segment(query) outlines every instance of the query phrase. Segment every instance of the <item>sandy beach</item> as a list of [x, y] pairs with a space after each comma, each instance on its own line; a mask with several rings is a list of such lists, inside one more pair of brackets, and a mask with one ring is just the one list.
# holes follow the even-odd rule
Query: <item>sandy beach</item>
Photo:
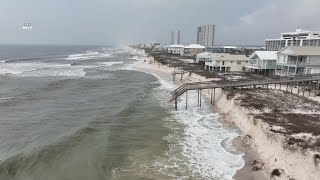
[[[298, 96], [293, 94], [288, 97], [289, 95], [285, 93], [283, 87], [282, 90], [274, 90], [251, 92], [252, 91], [237, 92], [231, 95], [221, 91], [217, 91], [216, 105], [212, 108], [221, 115], [220, 121], [223, 125], [225, 123], [234, 124], [243, 134], [235, 139], [234, 143], [238, 149], [245, 153], [243, 157], [245, 164], [243, 168], [238, 170], [234, 177], [237, 180], [253, 180], [276, 179], [283, 179], [290, 180], [294, 179], [317, 180], [319, 176], [317, 161], [318, 151], [314, 149], [303, 150], [300, 144], [293, 143], [287, 147], [288, 142], [288, 138], [296, 137], [300, 137], [300, 140], [295, 140], [300, 142], [305, 136], [302, 135], [306, 130], [297, 131], [290, 135], [283, 133], [274, 133], [276, 128], [283, 128], [275, 126], [273, 122], [269, 122], [263, 119], [266, 113], [272, 113], [267, 116], [272, 116], [273, 109], [279, 106], [279, 111], [285, 113], [291, 112], [295, 114], [293, 118], [307, 115], [318, 111], [316, 102], [319, 98], [314, 95], [306, 95], [307, 97]], [[139, 70], [150, 73], [155, 74], [160, 77], [169, 80], [173, 78], [171, 74], [175, 69], [154, 62], [153, 57], [145, 57], [145, 61], [140, 63], [135, 66]], [[188, 82], [195, 82], [212, 80], [193, 73], [189, 76], [185, 75], [180, 82], [179, 76], [176, 81], [177, 85]], [[250, 93], [246, 96], [266, 101], [266, 105], [260, 109], [260, 105], [245, 101], [246, 93]], [[285, 104], [280, 104], [290, 99], [290, 103], [296, 104], [285, 109], [280, 106], [288, 106]], [[276, 97], [281, 100], [279, 101], [275, 98], [269, 101], [268, 95]], [[210, 98], [210, 92], [204, 90], [204, 95]], [[296, 124], [292, 128], [298, 129], [300, 125]], [[313, 109], [307, 109], [303, 107], [313, 107]], [[285, 127], [289, 132], [291, 127]], [[279, 104], [275, 107], [273, 106]]]
[[[250, 148], [244, 147], [240, 137], [234, 140], [234, 145], [238, 147], [242, 152], [245, 152], [245, 155], [243, 157], [245, 164], [243, 168], [238, 170], [233, 179], [240, 180], [258, 180], [256, 179], [262, 180], [269, 179], [269, 176], [265, 172], [261, 171], [252, 171], [252, 162], [258, 158], [258, 154], [255, 150]], [[168, 80], [172, 80], [172, 76], [171, 74], [174, 70], [174, 68], [171, 68], [158, 63], [155, 63], [152, 57], [145, 57], [145, 61], [141, 61], [141, 62], [135, 65], [135, 68], [141, 71], [153, 74], [163, 79]], [[178, 80], [176, 82], [177, 86], [188, 82], [192, 82], [207, 81], [209, 80], [204, 77], [195, 74], [192, 76], [185, 76], [182, 81]], [[221, 124], [231, 124], [231, 120], [230, 120], [228, 115], [224, 114], [220, 119]], [[213, 106], [214, 110], [219, 113], [220, 113], [219, 107]], [[209, 98], [209, 92], [204, 94]]]

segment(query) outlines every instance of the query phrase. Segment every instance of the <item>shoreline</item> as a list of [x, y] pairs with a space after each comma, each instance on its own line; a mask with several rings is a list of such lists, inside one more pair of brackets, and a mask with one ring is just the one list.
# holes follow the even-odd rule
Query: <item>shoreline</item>
[[[261, 180], [269, 180], [268, 176], [264, 172], [260, 171], [255, 172], [251, 172], [252, 167], [251, 166], [254, 160], [258, 159], [258, 153], [254, 150], [250, 148], [244, 148], [240, 138], [236, 137], [233, 141], [233, 145], [240, 151], [245, 154], [241, 157], [244, 161], [243, 167], [237, 170], [235, 176], [234, 174], [233, 179], [238, 180], [254, 180], [258, 178]], [[135, 69], [143, 72], [152, 74], [164, 79], [169, 80], [173, 79], [171, 74], [175, 68], [168, 67], [159, 63], [154, 63], [150, 64], [150, 61], [154, 62], [154, 59], [151, 57], [145, 57], [143, 61], [134, 65]], [[220, 115], [218, 122], [220, 122], [225, 129], [224, 125], [225, 126], [232, 125], [236, 127], [236, 128], [240, 130], [232, 121], [228, 115], [223, 113], [222, 112], [219, 107], [215, 106], [211, 106], [213, 110]], [[192, 77], [188, 76], [189, 77], [184, 77], [182, 81], [178, 80], [176, 82], [177, 86], [187, 82], [208, 81], [205, 77], [194, 74]], [[209, 98], [208, 92], [203, 94], [208, 98]]]
[[[319, 166], [320, 168], [320, 131], [316, 130], [313, 124], [319, 122], [315, 119], [320, 116], [320, 103], [320, 98], [316, 94], [306, 95], [305, 97], [287, 92], [282, 88], [277, 90], [270, 86], [265, 89], [243, 89], [225, 91], [217, 89], [216, 94], [215, 105], [211, 108], [222, 117], [218, 120], [222, 124], [231, 124], [237, 127], [241, 133], [233, 142], [237, 149], [241, 150], [245, 154], [242, 158], [245, 162], [244, 166], [236, 172], [233, 178], [237, 180], [265, 180], [269, 179], [302, 180], [317, 180], [320, 175]], [[145, 63], [142, 62], [136, 66], [145, 70], [161, 72], [171, 79], [171, 74], [175, 68], [156, 62], [153, 56], [148, 56], [143, 52]], [[216, 78], [207, 77], [193, 73], [188, 74], [190, 75], [185, 75], [180, 82], [180, 75], [176, 83], [181, 83], [217, 80]], [[210, 90], [204, 90], [203, 95], [210, 99]], [[306, 125], [302, 125], [301, 119], [306, 118]], [[293, 91], [297, 90], [297, 87], [293, 87]], [[149, 61], [156, 63], [149, 64]]]

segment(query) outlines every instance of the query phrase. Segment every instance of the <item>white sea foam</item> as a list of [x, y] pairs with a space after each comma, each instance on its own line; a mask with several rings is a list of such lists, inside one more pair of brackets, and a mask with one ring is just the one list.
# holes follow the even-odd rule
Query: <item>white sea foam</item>
[[15, 76], [32, 77], [49, 76], [53, 76], [82, 77], [86, 75], [84, 69], [91, 68], [100, 68], [123, 64], [125, 62], [121, 61], [112, 61], [110, 62], [103, 62], [94, 64], [82, 65], [77, 65], [71, 66], [71, 64], [65, 64], [43, 63], [38, 62], [34, 63], [8, 63], [0, 64], [0, 75], [11, 75]]
[[16, 98], [14, 97], [3, 97], [5, 98], [0, 98], [0, 100], [10, 100]]
[[102, 63], [104, 67], [105, 66], [111, 66], [125, 63], [122, 61], [113, 61], [111, 62], [104, 62]]
[[[184, 110], [180, 109], [175, 115], [177, 120], [185, 126], [184, 132], [184, 136], [178, 140], [178, 144], [184, 148], [182, 154], [189, 160], [183, 165], [189, 166], [191, 173], [201, 177], [200, 179], [232, 179], [237, 170], [243, 166], [243, 162], [242, 155], [237, 155], [227, 152], [222, 145], [222, 140], [235, 138], [238, 134], [234, 130], [228, 129], [224, 129], [218, 121], [218, 114], [213, 113], [210, 105], [203, 103], [201, 108], [196, 107], [197, 101], [197, 92], [189, 92], [189, 105], [188, 110]], [[185, 100], [183, 100], [178, 104], [185, 104]], [[229, 149], [231, 146], [232, 141], [229, 141]]]
[[[238, 136], [238, 132], [234, 129], [225, 129], [218, 121], [219, 114], [213, 112], [212, 107], [208, 101], [204, 97], [203, 100], [202, 107], [197, 107], [197, 93], [191, 90], [188, 94], [188, 110], [185, 110], [186, 99], [183, 95], [179, 101], [179, 108], [178, 112], [172, 111], [174, 118], [166, 122], [167, 125], [172, 131], [169, 136], [163, 138], [169, 142], [169, 149], [166, 157], [160, 157], [153, 163], [161, 172], [177, 179], [214, 179], [231, 180], [237, 170], [244, 166], [244, 162], [242, 158], [243, 154], [231, 153], [236, 151], [236, 150], [232, 143], [233, 139]], [[169, 92], [175, 88], [174, 84], [168, 81], [162, 79], [156, 75], [154, 76], [158, 77], [161, 84], [159, 91], [158, 98], [166, 107]], [[162, 90], [167, 90], [164, 94]]]
[[66, 60], [86, 60], [93, 59], [106, 58], [111, 56], [111, 54], [109, 53], [104, 53], [96, 52], [88, 51], [87, 53], [79, 54], [72, 54], [67, 57]]
[[71, 66], [70, 64], [61, 64], [41, 63], [6, 63], [0, 65], [0, 75], [7, 75], [22, 76], [26, 77], [49, 76], [74, 76], [81, 77], [85, 75], [85, 72], [83, 71], [84, 67]]

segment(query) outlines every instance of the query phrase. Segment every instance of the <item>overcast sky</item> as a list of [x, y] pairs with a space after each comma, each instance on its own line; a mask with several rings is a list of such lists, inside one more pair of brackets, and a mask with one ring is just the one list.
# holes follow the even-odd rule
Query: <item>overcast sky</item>
[[[193, 43], [196, 39], [196, 27], [203, 24], [216, 24], [215, 44], [224, 45], [254, 45], [264, 44], [264, 38], [279, 38], [280, 32], [293, 31], [297, 28], [320, 30], [320, 0], [0, 0], [0, 44], [11, 43], [68, 44], [108, 44], [115, 45], [136, 42], [158, 41], [162, 43], [169, 43], [170, 37], [170, 31], [177, 29], [181, 30], [182, 43]], [[33, 29], [29, 31], [22, 30], [22, 25], [28, 22], [32, 23]]]

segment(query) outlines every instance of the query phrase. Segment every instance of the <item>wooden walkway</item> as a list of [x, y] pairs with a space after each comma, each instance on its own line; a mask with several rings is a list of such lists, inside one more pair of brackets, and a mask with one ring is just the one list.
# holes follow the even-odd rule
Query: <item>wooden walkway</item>
[[313, 90], [319, 91], [320, 87], [320, 75], [316, 75], [314, 76], [298, 77], [290, 79], [270, 80], [259, 81], [233, 82], [204, 82], [188, 83], [184, 84], [172, 92], [170, 97], [169, 102], [175, 101], [175, 108], [177, 111], [177, 99], [185, 93], [186, 93], [186, 108], [187, 110], [188, 91], [193, 90], [198, 90], [198, 106], [202, 107], [201, 106], [201, 91], [206, 89], [211, 90], [211, 104], [214, 104], [215, 98], [215, 94], [216, 89], [240, 88], [254, 88], [262, 86], [263, 87], [269, 88], [270, 85], [274, 85], [276, 90], [278, 84], [280, 88], [284, 85], [286, 86], [286, 91], [290, 91], [290, 89], [292, 94], [293, 87], [298, 86], [298, 94], [302, 91], [304, 96], [306, 89], [308, 89], [309, 93]]
[[186, 71], [177, 69], [175, 70], [171, 73], [173, 76], [173, 81], [175, 82], [176, 75], [181, 75], [181, 82], [183, 78], [184, 73], [185, 74], [189, 72]]

